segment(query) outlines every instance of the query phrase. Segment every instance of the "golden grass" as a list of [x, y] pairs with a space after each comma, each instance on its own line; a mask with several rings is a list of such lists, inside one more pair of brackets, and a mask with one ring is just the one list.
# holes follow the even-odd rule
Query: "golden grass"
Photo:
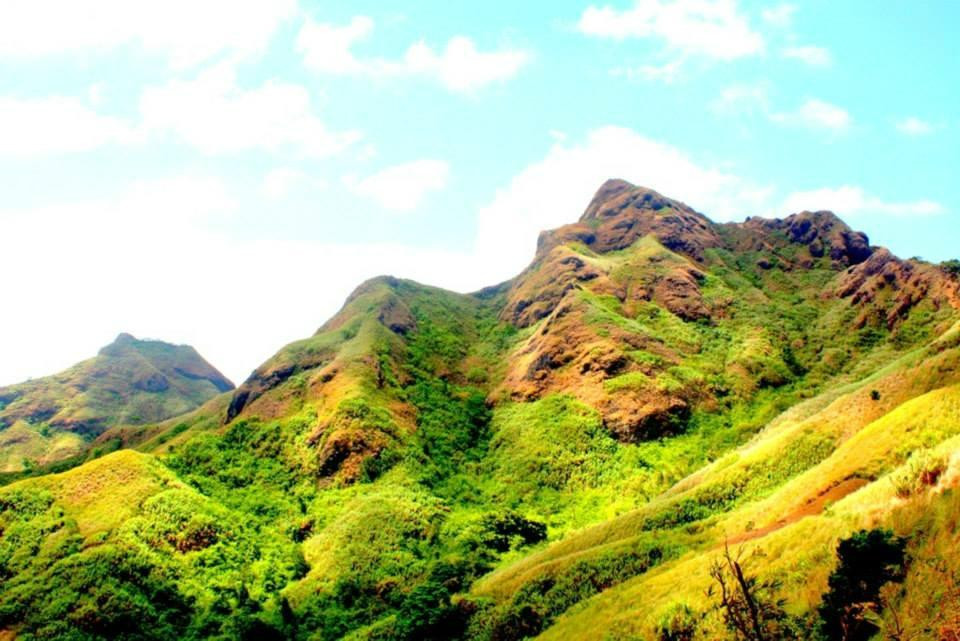
[[119, 527], [124, 521], [137, 513], [143, 501], [158, 492], [173, 487], [187, 487], [154, 457], [131, 450], [120, 450], [63, 473], [28, 479], [9, 485], [4, 490], [25, 487], [43, 488], [50, 491], [67, 516], [75, 520], [79, 532], [85, 536]]
[[[792, 480], [767, 499], [748, 504], [721, 520], [712, 530], [714, 543], [603, 593], [567, 613], [540, 637], [545, 640], [566, 639], [651, 638], [658, 617], [674, 603], [683, 602], [696, 610], [705, 611], [714, 604], [705, 594], [710, 586], [709, 567], [727, 537], [789, 517], [790, 513], [800, 510], [825, 489], [855, 475], [871, 476], [876, 480], [829, 506], [821, 514], [812, 514], [740, 545], [750, 571], [780, 580], [791, 611], [805, 611], [817, 605], [834, 562], [833, 551], [839, 539], [862, 527], [897, 526], [896, 514], [906, 503], [927, 501], [925, 494], [908, 499], [898, 498], [892, 478], [905, 467], [906, 453], [925, 447], [949, 459], [951, 465], [933, 492], [960, 485], [960, 384], [933, 391], [905, 403], [867, 426], [841, 445], [827, 460]], [[719, 621], [706, 620], [707, 633], [719, 633]], [[524, 578], [538, 569], [530, 568]]]

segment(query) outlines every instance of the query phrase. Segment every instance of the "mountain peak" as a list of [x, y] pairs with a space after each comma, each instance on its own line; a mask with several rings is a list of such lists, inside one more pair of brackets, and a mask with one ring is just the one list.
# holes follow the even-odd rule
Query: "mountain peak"
[[616, 178], [612, 178], [605, 181], [596, 192], [580, 219], [580, 222], [593, 218], [600, 206], [623, 192], [635, 189], [638, 187], [625, 180]]
[[682, 202], [671, 199], [650, 188], [637, 186], [620, 179], [611, 179], [602, 184], [577, 223], [542, 233], [538, 244], [538, 259], [544, 257], [557, 245], [578, 242], [599, 253], [621, 250], [629, 246], [643, 236], [654, 235], [668, 248], [686, 255], [698, 261], [703, 259], [705, 249], [722, 245], [714, 223]]

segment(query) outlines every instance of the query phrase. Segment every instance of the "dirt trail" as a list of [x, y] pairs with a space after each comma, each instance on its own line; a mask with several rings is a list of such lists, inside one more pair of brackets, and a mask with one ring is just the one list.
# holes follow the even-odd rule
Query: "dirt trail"
[[868, 480], [860, 478], [848, 478], [822, 492], [789, 515], [765, 527], [751, 530], [730, 538], [727, 542], [728, 545], [741, 543], [765, 536], [770, 533], [796, 522], [805, 517], [820, 514], [828, 503], [836, 502], [868, 484]]

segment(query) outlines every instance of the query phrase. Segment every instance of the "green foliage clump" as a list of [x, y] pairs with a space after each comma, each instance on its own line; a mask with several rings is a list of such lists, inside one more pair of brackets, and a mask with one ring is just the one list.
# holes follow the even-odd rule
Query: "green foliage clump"
[[698, 625], [698, 618], [692, 609], [685, 603], [676, 603], [671, 606], [660, 618], [656, 626], [657, 641], [693, 641]]
[[608, 552], [586, 560], [576, 562], [553, 573], [536, 578], [524, 584], [508, 603], [498, 606], [478, 617], [471, 623], [470, 638], [487, 639], [499, 641], [515, 641], [536, 636], [571, 606], [637, 575], [641, 574], [677, 553], [677, 548], [651, 540], [640, 540], [628, 549]]
[[892, 475], [891, 480], [899, 497], [905, 499], [922, 492], [928, 488], [935, 485], [947, 469], [949, 463], [945, 457], [932, 454], [926, 450], [921, 450], [912, 455], [903, 469]]
[[960, 277], [960, 260], [954, 259], [950, 259], [941, 263], [941, 267], [949, 274], [954, 277]]
[[870, 616], [881, 609], [880, 591], [886, 583], [904, 581], [906, 563], [905, 550], [907, 541], [886, 530], [874, 529], [860, 531], [839, 543], [836, 552], [839, 564], [828, 579], [828, 589], [819, 608], [821, 620], [820, 630], [825, 639], [832, 641], [868, 641], [879, 629]]

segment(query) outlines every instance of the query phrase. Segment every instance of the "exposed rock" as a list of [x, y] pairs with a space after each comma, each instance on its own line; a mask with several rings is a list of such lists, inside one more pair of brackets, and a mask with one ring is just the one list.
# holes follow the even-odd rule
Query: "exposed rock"
[[391, 296], [381, 305], [378, 320], [389, 329], [395, 333], [405, 335], [416, 329], [416, 322], [407, 305], [397, 296]]
[[919, 302], [928, 301], [936, 309], [946, 305], [960, 308], [957, 283], [946, 277], [941, 270], [929, 264], [901, 260], [884, 248], [878, 248], [867, 260], [844, 271], [835, 282], [833, 293], [836, 297], [849, 299], [851, 304], [863, 308], [855, 322], [856, 327], [863, 327], [871, 318], [880, 316], [891, 331]]
[[653, 291], [653, 299], [672, 313], [686, 320], [690, 321], [710, 318], [711, 311], [704, 302], [699, 284], [705, 277], [703, 273], [698, 270], [690, 268], [676, 268], [657, 281]]
[[235, 418], [250, 404], [269, 390], [279, 386], [296, 373], [317, 368], [330, 362], [335, 355], [329, 350], [305, 355], [297, 363], [266, 364], [257, 369], [234, 393], [227, 411], [225, 422], [230, 422]]
[[[811, 257], [818, 258], [829, 255], [830, 259], [839, 265], [846, 266], [858, 264], [868, 259], [873, 252], [868, 239], [864, 233], [852, 230], [832, 212], [826, 211], [809, 212], [805, 211], [791, 215], [784, 219], [768, 219], [757, 217], [749, 218], [743, 223], [727, 225], [730, 227], [738, 227], [755, 234], [746, 241], [748, 245], [735, 246], [730, 249], [758, 249], [775, 246], [776, 234], [782, 234], [787, 242], [806, 246]], [[801, 261], [801, 267], [810, 267], [812, 263], [805, 264]]]
[[614, 437], [623, 442], [634, 443], [678, 434], [684, 431], [690, 415], [690, 405], [683, 399], [668, 395], [657, 395], [646, 399], [636, 398], [626, 395], [618, 395], [602, 402], [598, 407], [603, 415], [604, 424]]
[[578, 255], [567, 247], [555, 247], [537, 263], [526, 271], [523, 278], [519, 278], [509, 295], [508, 302], [500, 317], [519, 327], [528, 326], [551, 314], [568, 292], [577, 289], [581, 284], [599, 278], [602, 274], [597, 268], [590, 264], [586, 258]]
[[146, 392], [156, 393], [168, 390], [170, 386], [169, 380], [162, 374], [157, 371], [147, 376], [134, 381], [134, 387]]
[[358, 480], [361, 474], [363, 461], [379, 455], [386, 445], [383, 435], [372, 432], [360, 432], [348, 430], [334, 432], [327, 438], [318, 454], [318, 475], [322, 478], [328, 478], [339, 475], [344, 482], [353, 482]]

